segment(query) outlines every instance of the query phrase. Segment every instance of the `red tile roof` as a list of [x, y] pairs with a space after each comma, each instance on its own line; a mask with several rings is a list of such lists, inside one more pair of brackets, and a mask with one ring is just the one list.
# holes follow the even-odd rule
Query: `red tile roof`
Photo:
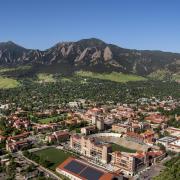
[[23, 138], [24, 138], [30, 135], [30, 132], [24, 132], [24, 133], [14, 136], [12, 136], [8, 137], [8, 140], [12, 140], [10, 139], [17, 140]]
[[161, 151], [149, 151], [151, 152], [147, 152], [148, 157], [149, 156], [156, 157], [162, 155], [164, 153]]
[[138, 138], [143, 139], [143, 136], [142, 136], [137, 133], [131, 132], [127, 132], [127, 134], [126, 132], [127, 136]]

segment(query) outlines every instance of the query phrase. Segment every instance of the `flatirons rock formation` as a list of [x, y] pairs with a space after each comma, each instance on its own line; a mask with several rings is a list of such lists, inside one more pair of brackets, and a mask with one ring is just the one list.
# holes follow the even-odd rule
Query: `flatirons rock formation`
[[59, 43], [52, 47], [44, 51], [29, 49], [20, 46], [12, 42], [6, 42], [0, 43], [0, 66], [9, 66], [29, 64], [47, 65], [57, 64], [59, 65], [64, 64], [68, 65], [73, 68], [80, 69], [89, 69], [97, 71], [115, 71], [120, 72], [133, 73], [141, 75], [146, 75], [159, 69], [166, 69], [171, 71], [175, 73], [180, 71], [180, 54], [176, 53], [165, 52], [159, 51], [137, 50], [125, 49], [112, 44], [108, 44], [98, 39], [93, 38], [89, 39], [85, 39], [75, 42], [65, 42]]

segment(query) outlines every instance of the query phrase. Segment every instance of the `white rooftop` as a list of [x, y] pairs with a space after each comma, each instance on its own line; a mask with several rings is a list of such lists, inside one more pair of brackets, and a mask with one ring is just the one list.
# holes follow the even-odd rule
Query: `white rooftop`
[[175, 137], [168, 136], [158, 139], [159, 140], [157, 141], [170, 143], [176, 140], [178, 138]]
[[180, 139], [177, 140], [170, 143], [172, 145], [179, 146], [180, 148]]

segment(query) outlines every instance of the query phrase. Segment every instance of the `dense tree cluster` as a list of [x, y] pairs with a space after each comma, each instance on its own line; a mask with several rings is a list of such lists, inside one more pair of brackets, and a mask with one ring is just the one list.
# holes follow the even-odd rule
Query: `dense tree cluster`
[[[84, 79], [79, 77], [74, 77], [71, 82], [64, 82], [60, 81], [55, 83], [35, 83], [31, 81], [23, 80], [23, 86], [14, 89], [4, 90], [0, 90], [0, 97], [1, 103], [16, 103], [13, 108], [20, 107], [25, 110], [32, 111], [38, 108], [39, 110], [47, 108], [51, 106], [57, 106], [64, 103], [65, 104], [76, 99], [81, 98], [89, 100], [92, 100], [96, 102], [105, 103], [109, 101], [116, 103], [119, 102], [126, 102], [124, 103], [136, 102], [137, 99], [143, 97], [150, 97], [154, 96], [158, 98], [162, 99], [168, 96], [171, 96], [175, 98], [180, 98], [180, 92], [179, 94], [180, 86], [178, 83], [172, 82], [149, 81], [139, 82], [118, 83], [114, 82], [95, 79], [88, 78]], [[6, 112], [7, 114], [10, 112]]]
[[157, 109], [162, 113], [160, 114], [162, 114], [166, 116], [169, 116], [170, 121], [169, 119], [167, 123], [169, 126], [172, 126], [176, 128], [180, 128], [180, 120], [179, 122], [176, 118], [176, 116], [180, 116], [180, 106], [177, 106], [176, 108], [169, 111], [165, 110], [162, 108]]

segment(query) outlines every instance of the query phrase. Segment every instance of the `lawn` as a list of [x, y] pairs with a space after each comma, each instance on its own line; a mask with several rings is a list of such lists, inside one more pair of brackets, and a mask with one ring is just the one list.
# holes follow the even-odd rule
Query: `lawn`
[[86, 71], [77, 71], [76, 74], [77, 76], [86, 77], [94, 78], [104, 80], [109, 80], [111, 81], [125, 83], [131, 81], [142, 81], [146, 80], [146, 78], [139, 76], [130, 74], [126, 74], [114, 72], [110, 73], [97, 73]]
[[37, 121], [43, 124], [48, 124], [48, 123], [56, 121], [58, 118], [62, 118], [66, 116], [60, 115], [51, 117], [40, 119]]
[[32, 67], [30, 66], [20, 66], [11, 68], [4, 67], [0, 67], [0, 73], [10, 72], [22, 70], [28, 70]]
[[18, 87], [20, 84], [17, 80], [10, 78], [4, 77], [0, 77], [0, 89], [6, 89]]
[[51, 170], [55, 170], [57, 166], [67, 159], [69, 157], [73, 155], [71, 154], [66, 152], [55, 148], [50, 148], [46, 149], [35, 152], [35, 154], [39, 156], [41, 158], [49, 161], [53, 164], [50, 167]]
[[54, 117], [51, 117], [47, 118], [40, 119], [37, 121], [43, 124], [47, 124], [54, 121], [56, 118]]
[[113, 153], [115, 151], [120, 151], [124, 152], [135, 153], [136, 151], [137, 150], [126, 148], [128, 147], [121, 146], [116, 144], [112, 144], [112, 149]]
[[42, 83], [43, 81], [45, 83], [56, 82], [55, 77], [54, 79], [53, 74], [42, 73], [38, 73], [40, 74], [37, 74], [38, 82]]

